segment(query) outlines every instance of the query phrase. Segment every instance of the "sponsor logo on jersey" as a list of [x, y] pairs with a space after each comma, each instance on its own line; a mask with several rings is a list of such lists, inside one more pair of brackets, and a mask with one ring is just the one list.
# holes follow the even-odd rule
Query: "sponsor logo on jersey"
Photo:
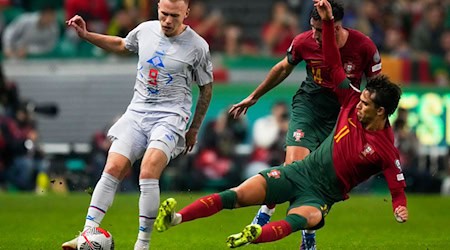
[[328, 213], [329, 211], [327, 204], [323, 205], [325, 206], [320, 206], [320, 209], [322, 212], [324, 218]]
[[297, 129], [294, 133], [293, 131], [293, 136], [295, 139], [295, 141], [301, 141], [301, 137], [302, 139], [305, 135], [304, 133], [301, 129]]
[[269, 178], [272, 178], [279, 179], [281, 176], [281, 172], [278, 170], [272, 170], [268, 173], [267, 174]]
[[377, 64], [372, 66], [372, 72], [375, 72], [381, 70], [382, 66], [382, 64], [380, 63]]
[[170, 141], [174, 141], [175, 139], [174, 135], [165, 134], [165, 137]]

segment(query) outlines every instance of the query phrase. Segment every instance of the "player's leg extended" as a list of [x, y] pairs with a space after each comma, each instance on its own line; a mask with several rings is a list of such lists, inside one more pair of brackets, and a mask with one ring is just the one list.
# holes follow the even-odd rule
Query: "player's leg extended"
[[[90, 227], [98, 227], [100, 224], [105, 214], [112, 203], [119, 184], [129, 169], [131, 165], [130, 161], [124, 156], [120, 154], [111, 152], [108, 156], [104, 171], [94, 190], [88, 210], [83, 231]], [[77, 247], [77, 237], [62, 244], [62, 248], [66, 250], [75, 250]]]
[[155, 227], [158, 231], [162, 232], [175, 225], [200, 218], [207, 217], [215, 214], [223, 209], [230, 209], [247, 206], [262, 204], [265, 198], [265, 188], [266, 186], [265, 179], [259, 174], [250, 178], [235, 188], [218, 193], [202, 197], [185, 207], [175, 214], [174, 206], [176, 205], [176, 201], [172, 198], [163, 201], [160, 207], [158, 216], [155, 222]]

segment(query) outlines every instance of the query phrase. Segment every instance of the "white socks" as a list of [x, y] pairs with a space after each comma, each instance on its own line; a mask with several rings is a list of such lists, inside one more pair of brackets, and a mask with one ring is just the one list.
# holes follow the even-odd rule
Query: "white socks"
[[275, 210], [275, 208], [269, 209], [266, 205], [262, 205], [260, 209], [261, 211], [262, 212], [268, 214], [270, 216], [272, 216]]
[[117, 178], [109, 174], [104, 172], [101, 177], [96, 186], [92, 195], [91, 202], [87, 214], [84, 229], [88, 227], [98, 227], [100, 224], [106, 212], [113, 202], [116, 191], [120, 182]]
[[148, 244], [150, 240], [150, 236], [153, 228], [153, 225], [157, 215], [160, 202], [160, 198], [159, 179], [141, 179], [139, 182], [140, 188], [139, 211], [139, 226], [138, 241], [136, 244], [144, 245], [142, 244]]

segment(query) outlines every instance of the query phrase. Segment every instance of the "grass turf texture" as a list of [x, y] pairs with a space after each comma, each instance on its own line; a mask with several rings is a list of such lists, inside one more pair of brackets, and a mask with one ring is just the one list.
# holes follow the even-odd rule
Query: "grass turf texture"
[[[335, 204], [326, 220], [326, 226], [318, 232], [317, 240], [319, 249], [409, 249], [450, 249], [450, 199], [437, 196], [408, 195], [410, 219], [406, 224], [396, 224], [392, 212], [389, 194], [370, 196], [352, 195], [351, 200]], [[72, 194], [64, 196], [58, 195], [37, 196], [33, 194], [4, 194], [0, 195], [0, 249], [33, 250], [59, 249], [62, 242], [71, 239], [82, 227], [90, 196], [85, 193]], [[225, 240], [228, 235], [238, 232], [250, 222], [258, 208], [253, 207], [230, 211], [225, 210], [212, 217], [186, 223], [170, 229], [163, 233], [153, 232], [152, 249], [227, 249]], [[118, 250], [133, 249], [137, 233], [138, 222], [137, 213], [138, 194], [118, 194], [101, 226], [112, 232]], [[245, 249], [298, 249], [300, 234], [296, 233], [278, 242], [246, 246]], [[197, 193], [163, 193], [161, 198], [176, 197], [179, 208], [204, 195]], [[273, 219], [284, 218], [286, 204], [279, 207]]]

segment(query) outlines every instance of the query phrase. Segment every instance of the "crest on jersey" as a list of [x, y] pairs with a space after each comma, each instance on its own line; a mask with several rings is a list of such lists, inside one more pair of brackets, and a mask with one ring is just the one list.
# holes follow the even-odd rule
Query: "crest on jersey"
[[350, 74], [355, 68], [355, 64], [351, 62], [348, 62], [344, 64], [344, 69], [347, 74]]
[[272, 170], [268, 173], [267, 174], [269, 178], [273, 178], [278, 179], [281, 177], [281, 173], [280, 171], [275, 169], [276, 170]]
[[367, 144], [365, 144], [364, 147], [363, 151], [360, 153], [363, 157], [367, 157], [368, 155], [372, 155], [375, 151], [371, 145]]
[[302, 139], [305, 135], [304, 133], [301, 129], [297, 129], [294, 133], [293, 131], [293, 136], [295, 139], [295, 141], [301, 141], [301, 137]]

